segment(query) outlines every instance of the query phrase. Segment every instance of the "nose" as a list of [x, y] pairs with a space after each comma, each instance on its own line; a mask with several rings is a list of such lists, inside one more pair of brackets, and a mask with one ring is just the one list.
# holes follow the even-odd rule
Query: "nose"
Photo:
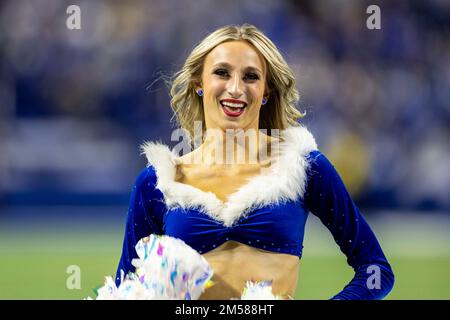
[[236, 99], [242, 96], [243, 95], [243, 91], [242, 84], [243, 86], [242, 80], [241, 80], [239, 75], [237, 74], [235, 74], [230, 80], [228, 84], [228, 92], [231, 97]]

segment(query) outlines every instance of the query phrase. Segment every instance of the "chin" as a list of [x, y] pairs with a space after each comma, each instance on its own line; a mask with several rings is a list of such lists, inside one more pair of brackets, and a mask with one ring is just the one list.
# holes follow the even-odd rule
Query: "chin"
[[229, 129], [233, 130], [237, 130], [242, 129], [242, 130], [246, 127], [240, 122], [242, 121], [226, 121], [226, 123], [222, 126], [223, 130]]

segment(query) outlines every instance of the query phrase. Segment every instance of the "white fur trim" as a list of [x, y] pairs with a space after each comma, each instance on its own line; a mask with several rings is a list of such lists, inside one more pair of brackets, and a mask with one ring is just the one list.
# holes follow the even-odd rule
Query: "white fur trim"
[[250, 211], [271, 204], [276, 204], [290, 200], [295, 200], [304, 195], [306, 184], [306, 171], [308, 163], [305, 157], [310, 151], [317, 150], [317, 145], [312, 134], [303, 126], [293, 126], [281, 131], [284, 141], [279, 143], [280, 152], [279, 161], [271, 166], [268, 173], [259, 175], [250, 179], [235, 192], [230, 195], [227, 201], [223, 202], [213, 192], [206, 192], [190, 185], [175, 181], [176, 167], [178, 160], [178, 155], [171, 151], [167, 145], [156, 142], [146, 142], [141, 147], [142, 152], [147, 158], [148, 162], [155, 170], [157, 177], [157, 187], [163, 194], [168, 208], [178, 206], [186, 209], [193, 208], [199, 208], [208, 215], [227, 226], [231, 226], [236, 221]]

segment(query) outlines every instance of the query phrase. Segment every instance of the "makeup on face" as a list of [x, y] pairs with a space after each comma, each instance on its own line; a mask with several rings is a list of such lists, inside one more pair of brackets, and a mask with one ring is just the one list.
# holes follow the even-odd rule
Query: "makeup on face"
[[203, 101], [204, 105], [206, 126], [209, 127], [226, 129], [231, 128], [238, 128], [243, 129], [252, 128], [258, 125], [259, 114], [261, 103], [265, 88], [265, 62], [263, 58], [259, 53], [252, 45], [245, 41], [230, 41], [221, 44], [214, 48], [207, 56], [205, 60], [202, 77]]

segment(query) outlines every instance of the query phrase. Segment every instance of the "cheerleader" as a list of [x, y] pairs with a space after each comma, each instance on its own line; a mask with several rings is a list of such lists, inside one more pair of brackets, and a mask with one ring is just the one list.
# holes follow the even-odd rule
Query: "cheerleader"
[[[182, 240], [205, 258], [214, 271], [213, 286], [205, 290], [199, 299], [227, 299], [240, 297], [247, 281], [271, 281], [273, 293], [287, 299], [292, 298], [296, 290], [302, 254], [305, 225], [309, 213], [315, 214], [329, 231], [354, 270], [354, 276], [345, 287], [330, 299], [383, 299], [391, 290], [394, 283], [394, 275], [375, 235], [350, 196], [338, 173], [327, 158], [319, 149], [311, 132], [297, 120], [305, 116], [294, 107], [299, 97], [293, 72], [271, 40], [251, 24], [223, 27], [210, 34], [193, 49], [181, 70], [175, 75], [171, 90], [171, 105], [180, 127], [188, 132], [193, 144], [198, 142], [195, 148], [182, 156], [162, 143], [148, 142], [141, 146], [149, 164], [138, 175], [131, 194], [122, 253], [117, 271], [116, 284], [120, 284], [122, 274], [135, 271], [132, 261], [137, 257], [135, 246], [140, 239], [152, 234], [166, 235]], [[238, 139], [243, 132], [245, 139]]]

